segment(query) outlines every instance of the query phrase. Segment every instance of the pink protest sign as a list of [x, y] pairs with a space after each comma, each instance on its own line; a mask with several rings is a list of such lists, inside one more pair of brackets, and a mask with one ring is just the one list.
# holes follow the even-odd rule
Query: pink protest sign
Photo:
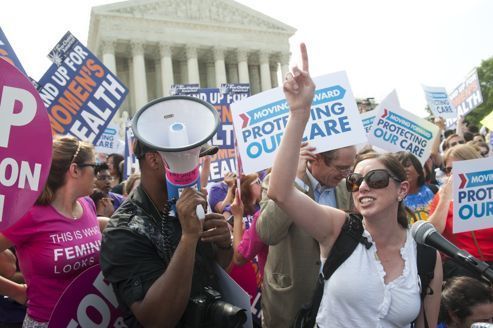
[[58, 301], [51, 315], [48, 328], [68, 327], [126, 327], [118, 309], [118, 303], [111, 285], [105, 281], [101, 271], [99, 265], [95, 265], [81, 273], [66, 289]]
[[0, 58], [0, 192], [0, 231], [4, 230], [22, 217], [33, 204], [41, 192], [47, 179], [50, 167], [52, 154], [52, 140], [51, 127], [46, 109], [38, 93], [29, 80], [16, 68], [4, 60]]

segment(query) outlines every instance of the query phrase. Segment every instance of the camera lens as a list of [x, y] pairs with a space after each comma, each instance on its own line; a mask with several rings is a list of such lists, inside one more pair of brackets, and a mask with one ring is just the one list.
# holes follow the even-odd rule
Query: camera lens
[[240, 327], [247, 321], [245, 310], [228, 303], [221, 301], [215, 301], [210, 307], [208, 312], [209, 316], [215, 327], [222, 328], [229, 328]]

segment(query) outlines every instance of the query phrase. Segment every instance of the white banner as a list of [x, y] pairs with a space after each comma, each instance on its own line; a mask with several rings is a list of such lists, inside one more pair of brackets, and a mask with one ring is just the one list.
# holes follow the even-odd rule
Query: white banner
[[[479, 79], [477, 73], [476, 69], [473, 69], [468, 75], [465, 80], [461, 83], [449, 94], [449, 98], [457, 110], [458, 114], [464, 116], [471, 111], [483, 103], [483, 99], [480, 87]], [[456, 118], [452, 118], [446, 120], [446, 127], [451, 128], [455, 127], [456, 122]]]
[[360, 114], [363, 126], [367, 135], [369, 134], [371, 130], [376, 117], [376, 110], [372, 110], [372, 111], [365, 112]]
[[116, 153], [123, 155], [124, 151], [124, 146], [125, 148], [124, 142], [119, 139], [119, 124], [110, 123], [105, 130], [97, 142], [95, 148], [96, 152], [101, 153], [109, 154]]
[[[271, 167], [289, 117], [289, 108], [281, 88], [276, 88], [231, 104], [234, 128], [245, 174], [256, 172]], [[354, 98], [345, 72], [339, 72], [314, 78], [316, 86], [315, 96], [312, 104], [310, 117], [305, 130], [303, 140], [308, 141], [320, 152], [366, 142], [367, 140]]]
[[428, 104], [435, 117], [452, 118], [457, 118], [457, 110], [452, 104], [449, 99], [445, 88], [441, 87], [431, 87], [422, 85], [425, 95]]
[[376, 109], [376, 117], [368, 137], [370, 144], [391, 152], [406, 151], [410, 152], [418, 158], [423, 165], [430, 155], [434, 139], [437, 135], [439, 130], [437, 126], [411, 113], [400, 108], [395, 90], [384, 99]]
[[453, 162], [453, 167], [452, 171], [453, 179], [454, 206], [453, 229], [453, 234], [457, 233], [477, 230], [489, 228], [493, 228], [493, 157], [488, 158]]

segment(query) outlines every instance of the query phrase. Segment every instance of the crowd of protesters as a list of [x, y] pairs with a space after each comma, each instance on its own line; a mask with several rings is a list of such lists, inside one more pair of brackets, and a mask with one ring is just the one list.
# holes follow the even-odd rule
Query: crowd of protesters
[[[56, 138], [53, 143], [53, 159], [47, 183], [36, 203], [23, 218], [0, 234], [0, 294], [6, 295], [0, 303], [0, 327], [47, 327], [52, 310], [65, 289], [85, 268], [62, 253], [53, 258], [53, 250], [93, 244], [83, 261], [96, 266], [100, 260], [102, 233], [113, 215], [111, 222], [104, 234], [101, 262], [105, 276], [113, 284], [119, 301], [125, 303], [127, 325], [151, 325], [170, 316], [173, 325], [189, 324], [181, 316], [190, 315], [187, 300], [196, 288], [194, 262], [185, 263], [188, 252], [197, 252], [198, 267], [208, 268], [209, 253], [250, 296], [254, 327], [291, 327], [299, 319], [300, 309], [307, 308], [318, 290], [319, 296], [315, 319], [317, 327], [467, 327], [476, 322], [493, 322], [493, 291], [490, 282], [443, 254], [436, 257], [428, 290], [423, 292], [417, 266], [419, 253], [408, 227], [418, 220], [427, 220], [452, 243], [488, 264], [493, 264], [493, 228], [453, 234], [453, 203], [451, 170], [454, 162], [491, 157], [488, 131], [468, 124], [463, 118], [458, 120], [456, 129], [446, 130], [443, 119], [434, 120], [440, 129], [440, 137], [424, 165], [409, 152], [380, 154], [369, 147], [358, 148], [351, 146], [319, 153], [308, 143], [300, 143], [313, 97], [314, 85], [309, 74], [306, 48], [301, 46], [303, 67], [295, 67], [284, 83], [284, 92], [290, 106], [290, 118], [272, 169], [247, 175], [229, 171], [222, 180], [207, 185], [208, 165], [215, 150], [208, 148], [203, 154], [202, 192], [187, 191], [177, 205], [177, 213], [173, 214], [166, 196], [162, 158], [152, 149], [134, 149], [144, 170], [123, 180], [123, 156], [112, 153], [99, 163], [91, 145], [71, 137]], [[360, 224], [362, 240], [325, 283], [319, 284], [320, 272], [325, 273], [341, 237], [351, 224]], [[149, 230], [138, 238], [130, 220], [126, 221], [128, 211], [143, 211], [142, 216], [162, 220], [161, 225], [151, 226], [140, 220], [138, 231]], [[209, 215], [203, 223], [187, 221], [183, 217], [195, 217], [194, 206], [207, 204]], [[173, 306], [162, 313], [152, 313], [160, 307], [158, 291], [169, 294], [167, 299]], [[136, 248], [138, 244], [150, 252], [156, 251], [166, 264], [162, 265]], [[129, 256], [142, 262], [140, 269], [133, 269], [131, 260], [123, 263], [117, 255]], [[75, 238], [74, 233], [83, 229], [91, 229], [95, 232], [85, 238]], [[151, 234], [169, 233], [173, 237], [160, 236], [156, 245]], [[176, 282], [190, 283], [191, 288], [177, 287]], [[179, 256], [184, 259], [182, 264], [172, 261]]]

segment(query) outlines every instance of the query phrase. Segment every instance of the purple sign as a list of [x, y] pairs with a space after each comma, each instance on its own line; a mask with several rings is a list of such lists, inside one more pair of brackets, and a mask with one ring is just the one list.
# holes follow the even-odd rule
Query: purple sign
[[52, 151], [52, 134], [47, 112], [38, 93], [29, 80], [16, 68], [4, 60], [0, 59], [0, 192], [0, 231], [4, 230], [22, 217], [33, 204], [41, 192], [47, 179], [51, 163]]
[[81, 273], [66, 289], [58, 301], [51, 315], [48, 327], [52, 328], [65, 327], [70, 328], [83, 327], [126, 327], [122, 317], [118, 309], [118, 302], [110, 284], [104, 280], [99, 265], [95, 265]]

